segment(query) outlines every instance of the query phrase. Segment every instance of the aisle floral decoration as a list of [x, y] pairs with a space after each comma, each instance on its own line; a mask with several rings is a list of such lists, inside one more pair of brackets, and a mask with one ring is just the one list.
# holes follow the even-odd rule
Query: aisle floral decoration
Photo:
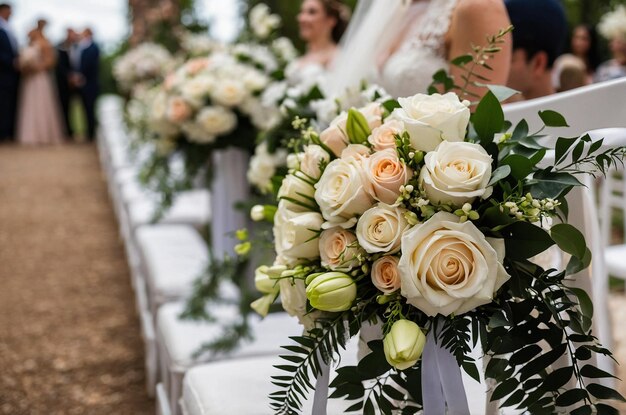
[[[275, 31], [276, 15], [271, 14], [264, 4], [251, 9], [250, 15], [255, 17], [256, 24], [273, 28], [270, 32], [258, 29], [242, 35], [242, 40], [234, 44], [211, 44], [210, 54], [188, 59], [165, 77], [164, 81], [154, 89], [142, 91], [130, 108], [137, 116], [134, 124], [144, 128], [143, 141], [153, 148], [152, 156], [145, 161], [141, 175], [142, 182], [161, 197], [160, 208], [155, 217], [161, 216], [171, 205], [177, 193], [201, 184], [209, 186], [211, 178], [210, 156], [214, 150], [234, 146], [252, 151], [259, 131], [266, 129], [271, 121], [271, 109], [262, 104], [260, 96], [270, 83], [282, 79], [284, 67], [295, 54], [295, 50], [287, 39], [277, 37]], [[179, 160], [180, 171], [172, 171], [172, 160]], [[263, 37], [255, 36], [255, 32], [262, 32]]]
[[[340, 114], [321, 132], [301, 120], [301, 135], [291, 148], [289, 172], [280, 184], [275, 204], [252, 208], [252, 218], [273, 222], [276, 260], [256, 270], [256, 286], [264, 295], [251, 304], [263, 316], [278, 297], [285, 311], [300, 320], [305, 328], [303, 336], [292, 337], [272, 382], [278, 389], [270, 397], [274, 412], [284, 414], [300, 413], [303, 401], [326, 366], [335, 364], [347, 341], [367, 325], [378, 329], [379, 339], [368, 342], [368, 351], [356, 367], [340, 367], [330, 386], [334, 388], [331, 397], [354, 401], [349, 410], [370, 414], [417, 413], [425, 406], [422, 377], [433, 356], [421, 356], [428, 343], [445, 350], [468, 375], [479, 381], [481, 375], [471, 351], [480, 344], [485, 357], [484, 377], [495, 384], [491, 399], [529, 413], [618, 414], [606, 400], [624, 398], [601, 382], [612, 375], [587, 362], [594, 355], [611, 355], [592, 334], [592, 304], [585, 291], [569, 286], [569, 277], [589, 266], [592, 257], [581, 232], [568, 223], [567, 193], [581, 184], [580, 175], [600, 173], [624, 161], [626, 148], [602, 149], [602, 140], [594, 141], [588, 136], [558, 139], [553, 151], [544, 143], [541, 131], [531, 132], [525, 120], [513, 126], [505, 120], [499, 99], [511, 96], [503, 87], [491, 87], [471, 115], [469, 102], [453, 92], [423, 94], [352, 108]], [[564, 270], [543, 268], [531, 260], [555, 245], [570, 257]], [[546, 127], [567, 127], [566, 120], [558, 113], [548, 110], [538, 113]], [[457, 60], [458, 65], [481, 61], [482, 49], [474, 55]], [[438, 73], [436, 81], [454, 88], [453, 80]], [[564, 356], [569, 362], [557, 367], [553, 365]]]
[[144, 43], [128, 51], [117, 59], [113, 66], [113, 75], [116, 81], [123, 92], [131, 94], [136, 87], [140, 85], [144, 87], [153, 86], [157, 84], [163, 80], [168, 71], [172, 69], [175, 62], [174, 58], [166, 48], [160, 45], [153, 43]]

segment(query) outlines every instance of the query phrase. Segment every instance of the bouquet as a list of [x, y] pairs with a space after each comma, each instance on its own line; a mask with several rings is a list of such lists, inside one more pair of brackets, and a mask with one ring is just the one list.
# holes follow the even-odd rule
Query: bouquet
[[[588, 170], [602, 172], [623, 160], [626, 148], [601, 150], [602, 141], [592, 141], [588, 136], [558, 139], [553, 153], [524, 120], [514, 127], [505, 121], [495, 86], [478, 104], [473, 115], [456, 93], [417, 95], [351, 109], [339, 115], [321, 133], [310, 127], [303, 130], [298, 145], [290, 156], [296, 160], [281, 184], [274, 205], [254, 207], [252, 217], [272, 221], [276, 256], [274, 263], [256, 269], [256, 286], [264, 295], [251, 305], [262, 316], [279, 296], [284, 310], [304, 324], [305, 334], [293, 338], [279, 376], [272, 379], [278, 390], [270, 396], [275, 413], [297, 413], [314, 379], [333, 363], [346, 342], [368, 324], [379, 328], [379, 338], [368, 343], [367, 354], [356, 367], [341, 367], [332, 383], [333, 396], [355, 401], [350, 410], [412, 413], [433, 406], [432, 396], [421, 394], [424, 383], [460, 382], [460, 368], [479, 381], [479, 370], [470, 352], [479, 343], [485, 356], [485, 378], [496, 384], [491, 398], [534, 414], [567, 410], [571, 413], [618, 413], [602, 400], [623, 397], [597, 380], [611, 375], [585, 362], [594, 354], [611, 355], [591, 334], [591, 301], [584, 291], [567, 286], [567, 277], [587, 267], [592, 259], [581, 232], [567, 223], [566, 194], [581, 183], [576, 177]], [[555, 245], [571, 257], [565, 270], [539, 266], [531, 260]], [[545, 110], [539, 114], [546, 126], [561, 127], [568, 125], [560, 114]], [[448, 357], [458, 370], [445, 380], [440, 377], [437, 364]], [[552, 364], [565, 355], [570, 363], [555, 369]], [[542, 160], [551, 152], [555, 160], [543, 167]], [[563, 387], [571, 381], [576, 387], [567, 390]]]

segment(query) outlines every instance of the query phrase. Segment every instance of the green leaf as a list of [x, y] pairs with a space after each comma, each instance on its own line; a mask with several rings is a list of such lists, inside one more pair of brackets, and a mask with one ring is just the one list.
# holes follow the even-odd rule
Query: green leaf
[[603, 143], [604, 138], [601, 139], [596, 141], [592, 143], [587, 153], [587, 156], [589, 156], [596, 152], [602, 145]]
[[590, 319], [593, 317], [593, 303], [589, 296], [587, 292], [582, 289], [578, 288], [569, 288], [577, 297], [583, 316], [584, 316]]
[[516, 126], [512, 134], [511, 141], [518, 142], [523, 139], [528, 137], [529, 130], [528, 123], [523, 118]]
[[475, 363], [473, 362], [464, 361], [462, 365], [463, 368], [466, 373], [475, 380], [479, 383], [480, 383], [480, 375]]
[[491, 186], [495, 184], [501, 180], [506, 178], [507, 177], [508, 177], [511, 172], [511, 166], [507, 164], [503, 165], [502, 165], [495, 170], [492, 174], [491, 178], [487, 186]]
[[538, 354], [541, 353], [542, 349], [539, 345], [535, 344], [531, 344], [514, 353], [509, 359], [509, 364], [512, 366], [520, 365], [529, 361]]
[[570, 413], [570, 415], [591, 415], [593, 412], [591, 407], [587, 405], [588, 406], [583, 406], [573, 410]]
[[495, 389], [491, 397], [491, 401], [496, 401], [501, 399], [508, 395], [512, 392], [518, 387], [519, 383], [517, 379], [513, 378], [509, 378], [503, 382], [498, 385]]
[[580, 259], [584, 257], [587, 248], [584, 236], [580, 231], [570, 224], [560, 223], [561, 224], [556, 224], [551, 227], [550, 232], [552, 238], [561, 250]]
[[515, 154], [511, 154], [506, 157], [502, 160], [501, 165], [509, 165], [511, 169], [511, 173], [513, 177], [517, 180], [522, 180], [526, 178], [533, 171], [534, 163], [529, 159], [520, 155]]
[[571, 389], [558, 396], [556, 400], [556, 405], [562, 407], [566, 407], [574, 404], [588, 397], [588, 395], [586, 391], [582, 389]]
[[366, 415], [376, 415], [375, 412], [374, 406], [371, 399], [368, 399], [365, 404], [364, 407], [363, 414]]
[[382, 104], [385, 109], [390, 113], [392, 113], [396, 108], [400, 108], [401, 107], [398, 101], [394, 99], [391, 99], [386, 101]]
[[388, 372], [391, 368], [384, 356], [382, 340], [378, 340], [367, 343], [372, 352], [364, 357], [358, 364], [358, 372], [366, 379], [372, 379]]
[[544, 111], [539, 111], [539, 115], [542, 120], [547, 127], [569, 127], [564, 117], [560, 113], [550, 110], [546, 110]]
[[566, 267], [566, 275], [572, 275], [581, 271], [587, 268], [590, 264], [592, 259], [592, 255], [591, 251], [587, 247], [585, 254], [581, 260], [576, 257], [571, 257]]
[[560, 368], [555, 370], [546, 377], [543, 383], [542, 387], [547, 390], [552, 391], [556, 391], [560, 388], [564, 386], [571, 378], [574, 372], [574, 367], [572, 366]]
[[567, 138], [561, 137], [557, 139], [555, 147], [555, 160], [556, 164], [560, 163], [567, 153], [568, 151], [575, 142], [578, 141], [578, 138]]
[[596, 403], [597, 414], [600, 415], [619, 415], [619, 411], [611, 406], [605, 404], [599, 403], [597, 405]]
[[451, 64], [455, 66], [461, 67], [467, 64], [468, 63], [472, 62], [473, 58], [474, 57], [470, 54], [465, 54], [467, 55], [462, 55], [452, 59]]
[[472, 117], [473, 125], [480, 140], [482, 145], [492, 142], [495, 134], [501, 132], [504, 125], [504, 116], [502, 108], [496, 96], [490, 91], [488, 91], [478, 105], [475, 112]]
[[580, 369], [580, 373], [583, 377], [590, 378], [614, 378], [614, 376], [609, 373], [594, 366], [589, 364], [587, 364]]
[[477, 86], [483, 87], [487, 87], [496, 97], [500, 102], [504, 101], [508, 99], [517, 94], [520, 94], [520, 92], [511, 88], [501, 85], [477, 83]]
[[517, 221], [501, 229], [500, 233], [505, 237], [506, 255], [512, 259], [527, 259], [545, 251], [555, 243], [547, 232], [538, 226], [522, 221]]
[[585, 145], [585, 141], [579, 141], [577, 145], [574, 148], [572, 152], [572, 162], [577, 163], [580, 159], [584, 150]]
[[534, 359], [525, 366], [520, 370], [520, 380], [523, 381], [542, 371], [547, 369], [550, 365], [557, 361], [565, 352], [567, 348], [567, 344], [564, 343]]
[[620, 393], [615, 390], [605, 386], [598, 384], [592, 384], [587, 385], [586, 387], [590, 394], [599, 399], [612, 399], [624, 402], [626, 401]]
[[542, 199], [547, 198], [557, 199], [572, 187], [583, 185], [573, 175], [566, 173], [559, 173], [546, 170], [542, 170], [534, 173], [533, 178], [534, 183], [530, 186], [531, 194], [536, 198]]

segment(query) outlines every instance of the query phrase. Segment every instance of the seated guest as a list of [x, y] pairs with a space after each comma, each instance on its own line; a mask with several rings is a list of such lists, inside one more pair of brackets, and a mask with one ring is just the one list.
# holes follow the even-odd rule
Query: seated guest
[[606, 81], [626, 76], [626, 6], [621, 5], [615, 10], [604, 15], [599, 23], [598, 30], [609, 42], [612, 59], [600, 65], [597, 70], [594, 80], [596, 82]]
[[513, 28], [513, 51], [508, 86], [521, 92], [523, 99], [531, 99], [552, 94], [556, 92], [552, 82], [551, 71], [556, 58], [561, 54], [567, 37], [567, 22], [565, 12], [559, 0], [506, 0], [505, 2]]
[[558, 58], [555, 64], [555, 71], [558, 76], [557, 81], [555, 85], [557, 92], [562, 92], [584, 86], [589, 84], [587, 76], [587, 68], [584, 61], [577, 57], [571, 54], [565, 54]]

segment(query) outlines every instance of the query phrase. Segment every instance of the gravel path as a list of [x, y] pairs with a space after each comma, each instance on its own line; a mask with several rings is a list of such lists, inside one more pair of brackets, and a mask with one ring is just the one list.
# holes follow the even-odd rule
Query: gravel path
[[0, 148], [0, 414], [20, 415], [53, 414], [153, 414], [154, 408], [145, 391], [142, 344], [129, 275], [111, 206], [100, 171], [95, 147], [86, 143], [56, 147], [27, 148], [4, 145]]

